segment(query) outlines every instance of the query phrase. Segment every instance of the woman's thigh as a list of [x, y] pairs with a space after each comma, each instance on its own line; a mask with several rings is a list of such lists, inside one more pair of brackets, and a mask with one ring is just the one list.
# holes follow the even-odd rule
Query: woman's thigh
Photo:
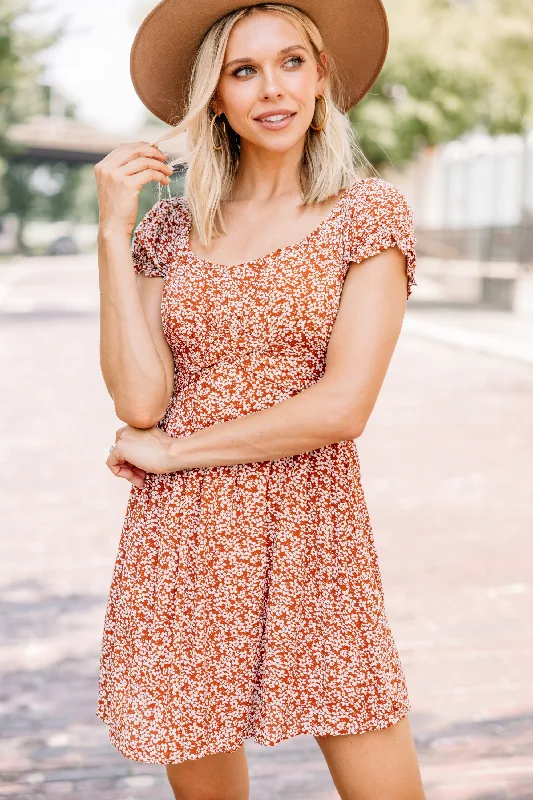
[[166, 765], [167, 776], [176, 800], [249, 800], [249, 777], [247, 760], [244, 745], [236, 751], [225, 753], [218, 753], [197, 759], [190, 760], [177, 764], [170, 764]]
[[407, 715], [394, 725], [384, 729], [358, 734], [315, 736], [325, 758], [334, 783], [341, 800], [425, 800], [417, 757]]

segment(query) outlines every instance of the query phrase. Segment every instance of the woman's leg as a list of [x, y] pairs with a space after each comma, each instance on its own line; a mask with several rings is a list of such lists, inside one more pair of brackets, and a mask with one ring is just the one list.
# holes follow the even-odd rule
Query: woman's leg
[[249, 800], [249, 777], [247, 760], [244, 745], [239, 750], [227, 753], [219, 753], [175, 764], [166, 764], [167, 776], [176, 800]]
[[315, 736], [325, 758], [334, 783], [341, 800], [425, 800], [417, 757], [407, 715], [394, 725], [380, 730], [359, 734]]

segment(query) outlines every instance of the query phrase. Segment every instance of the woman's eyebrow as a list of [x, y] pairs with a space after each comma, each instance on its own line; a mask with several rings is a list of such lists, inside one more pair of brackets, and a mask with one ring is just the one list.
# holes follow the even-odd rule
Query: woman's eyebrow
[[[234, 59], [223, 66], [223, 70], [234, 64], [241, 63], [247, 63], [255, 61], [252, 57], [240, 57], [242, 58]], [[279, 51], [278, 56], [283, 55], [288, 52], [292, 50], [299, 49], [306, 51], [307, 50], [304, 46], [296, 44], [286, 47]]]

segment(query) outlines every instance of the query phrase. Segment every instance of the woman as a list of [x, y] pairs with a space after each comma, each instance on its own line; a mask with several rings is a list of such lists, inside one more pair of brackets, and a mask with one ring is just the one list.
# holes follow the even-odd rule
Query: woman
[[[411, 211], [400, 191], [375, 175], [360, 177], [364, 162], [345, 113], [371, 86], [385, 58], [388, 31], [380, 0], [261, 4], [208, 0], [163, 0], [141, 25], [132, 50], [132, 77], [143, 102], [164, 121], [182, 120], [164, 139], [186, 128], [190, 146], [184, 196], [159, 200], [137, 227], [129, 251], [140, 186], [152, 180], [167, 185], [171, 171], [158, 148], [145, 142], [121, 144], [96, 167], [100, 205], [101, 369], [122, 426], [106, 463], [114, 474], [132, 483], [105, 619], [97, 715], [107, 722], [112, 743], [129, 759], [164, 764], [176, 799], [243, 800], [249, 796], [245, 738], [270, 746], [302, 732], [315, 736], [341, 798], [368, 800], [420, 800], [424, 796], [407, 714], [410, 707], [402, 667], [386, 617], [381, 581], [355, 444], [373, 409], [400, 332], [406, 301], [414, 284], [415, 254]], [[335, 57], [345, 64], [341, 83], [332, 70]]]

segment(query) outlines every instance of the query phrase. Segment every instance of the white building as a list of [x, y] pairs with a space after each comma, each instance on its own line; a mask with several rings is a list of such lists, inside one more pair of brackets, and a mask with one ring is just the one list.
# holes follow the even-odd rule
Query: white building
[[533, 128], [527, 134], [490, 136], [483, 131], [474, 131], [455, 141], [439, 146], [425, 148], [407, 169], [394, 173], [394, 182], [403, 189], [412, 203], [418, 229], [471, 229], [491, 227], [518, 226], [523, 221], [533, 218]]

